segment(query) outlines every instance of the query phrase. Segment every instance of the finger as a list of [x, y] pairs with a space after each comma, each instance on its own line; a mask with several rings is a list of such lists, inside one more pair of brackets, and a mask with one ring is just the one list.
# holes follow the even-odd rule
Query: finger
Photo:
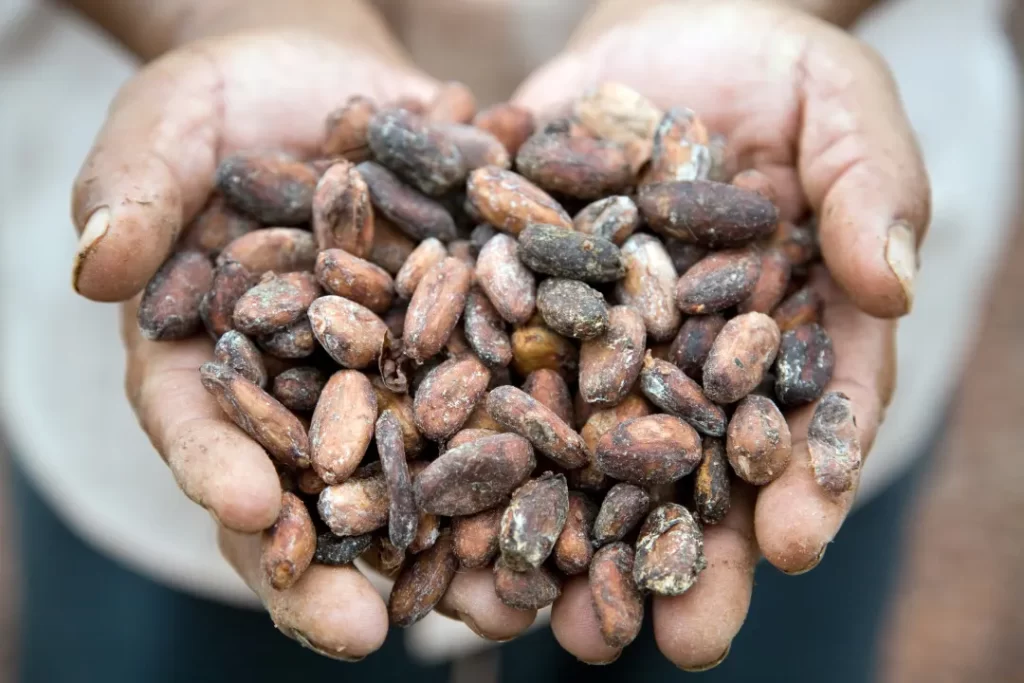
[[807, 198], [818, 214], [822, 255], [840, 285], [863, 311], [879, 317], [895, 317], [908, 313], [913, 302], [918, 247], [930, 219], [930, 188], [922, 157], [899, 98], [896, 84], [882, 59], [866, 46], [838, 30], [819, 26], [817, 33], [823, 37], [809, 42], [801, 57], [799, 85], [804, 121], [800, 135], [798, 167]]
[[[787, 573], [800, 573], [816, 566], [851, 508], [856, 492], [856, 485], [846, 493], [834, 495], [817, 485], [811, 466], [806, 436], [815, 403], [786, 415], [794, 442], [791, 463], [781, 476], [760, 490], [755, 511], [755, 532], [761, 551], [769, 562]], [[844, 392], [851, 401], [858, 429], [862, 453], [868, 454], [892, 392], [895, 373], [895, 321], [868, 317], [834, 287], [826, 287], [826, 303], [823, 323], [833, 340], [836, 362], [833, 379], [826, 390]]]
[[569, 578], [564, 585], [561, 597], [554, 604], [551, 615], [551, 628], [556, 639], [565, 650], [580, 660], [592, 664], [609, 664], [620, 656], [621, 651], [606, 644], [600, 630], [600, 626], [594, 611], [589, 583], [585, 576]]
[[102, 301], [123, 301], [138, 292], [164, 260], [186, 220], [198, 210], [212, 186], [219, 136], [218, 90], [219, 78], [211, 63], [197, 51], [172, 53], [147, 67], [122, 90], [112, 104], [107, 119], [75, 181], [72, 200], [72, 218], [81, 236], [74, 262], [72, 278], [76, 291], [89, 298]]
[[516, 637], [532, 625], [536, 617], [536, 610], [518, 610], [507, 606], [495, 595], [493, 570], [487, 569], [461, 571], [456, 574], [437, 610], [462, 621], [479, 636], [496, 641], [505, 641]]
[[134, 302], [123, 306], [122, 326], [127, 352], [126, 392], [140, 422], [154, 446], [167, 463], [179, 486], [190, 499], [208, 509], [224, 526], [238, 531], [253, 532], [268, 528], [276, 519], [280, 508], [281, 490], [278, 475], [267, 453], [228, 419], [215, 400], [200, 384], [199, 367], [213, 357], [211, 341], [199, 338], [177, 342], [154, 342], [144, 339], [136, 328]]
[[653, 601], [654, 633], [660, 650], [676, 665], [687, 670], [707, 670], [723, 661], [733, 639], [740, 630], [749, 609], [753, 585], [754, 571], [759, 555], [753, 529], [753, 507], [755, 495], [753, 488], [741, 482], [734, 482], [730, 512], [720, 524], [704, 526], [704, 550], [707, 566], [691, 589], [680, 596], [656, 596]]
[[388, 619], [385, 605], [377, 592], [366, 578], [352, 566], [330, 567], [312, 564], [294, 586], [282, 592], [272, 588], [260, 568], [260, 536], [256, 534], [242, 534], [221, 528], [219, 532], [221, 553], [263, 602], [276, 627], [305, 646], [323, 655], [348, 661], [358, 660], [379, 649], [387, 635]]

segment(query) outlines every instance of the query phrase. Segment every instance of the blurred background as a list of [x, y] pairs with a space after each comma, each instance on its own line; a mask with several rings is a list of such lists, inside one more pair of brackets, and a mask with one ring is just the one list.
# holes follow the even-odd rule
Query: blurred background
[[[929, 273], [926, 255], [924, 283], [933, 283], [937, 293], [922, 292], [922, 303], [934, 314], [942, 308], [941, 288], [965, 279], [987, 289], [974, 318], [951, 317], [948, 333], [962, 338], [967, 359], [963, 374], [935, 366], [927, 371], [944, 377], [933, 386], [952, 389], [943, 434], [902, 531], [906, 555], [897, 570], [883, 642], [882, 681], [917, 681], [943, 671], [942, 681], [1024, 681], [1024, 592], [1017, 577], [1024, 575], [1024, 467], [1019, 456], [1024, 436], [1024, 308], [1020, 300], [1024, 281], [1024, 206], [1017, 206], [981, 272]], [[92, 103], [77, 117], [54, 118], [53, 144], [85, 152], [102, 117], [102, 106], [130, 71], [129, 61], [66, 9], [44, 2], [61, 20], [55, 24], [41, 21], [34, 0], [0, 0], [0, 99], [10, 118], [0, 118], [0, 146], [9, 158], [0, 164], [0, 200], [37, 189], [26, 185], [25, 169], [60, 179], [59, 187], [68, 188], [76, 165], [25, 156], [16, 122], [83, 101]], [[978, 103], [949, 92], [945, 67], [922, 63], [893, 39], [895, 31], [912, 29], [923, 14], [948, 32], [951, 60], [964, 66], [957, 77], [974, 79], [987, 104], [1019, 112], [1016, 99], [999, 100], [1008, 75], [1000, 58], [1004, 44], [1019, 67], [1024, 49], [1024, 2], [1007, 2], [997, 34], [982, 32], [983, 44], [958, 43], [956, 25], [968, 2], [920, 1], [894, 3], [919, 11], [896, 28], [865, 21], [864, 36], [882, 42], [904, 88], [935, 95], [908, 107], [927, 121], [926, 107], [963, 107], [963, 128], [927, 129], [926, 150], [957, 144], [969, 148], [991, 131], [980, 130]], [[91, 395], [39, 393], [31, 378], [18, 376], [19, 395], [6, 394], [0, 434], [0, 683], [14, 679], [19, 600], [15, 530], [18, 522], [12, 518], [7, 449], [29, 430], [94, 434], [94, 446], [134, 453], [150, 450], [142, 432], [121, 433], [117, 427], [133, 420], [128, 405], [98, 406]], [[438, 3], [389, 0], [379, 3], [395, 29], [433, 75], [469, 82], [484, 102], [506, 97], [509, 85], [544, 60], [515, 63], [503, 74], [487, 59], [465, 59], [464, 55], [502, 51], [500, 37], [473, 31], [458, 32], [458, 50], [442, 50], [438, 36], [453, 36], [433, 19]], [[118, 345], [115, 309], [74, 300], [65, 278], [57, 281], [32, 269], [32, 251], [26, 251], [19, 267], [0, 272], [0, 303], [25, 312], [20, 286], [28, 281], [47, 306], [32, 302], [40, 317], [64, 326], [53, 338], [37, 339], [6, 335], [0, 353], [15, 357], [37, 343], [57, 354], [73, 354], [78, 326], [110, 345]], [[180, 552], [137, 568], [189, 589], [190, 576], [203, 571], [198, 561], [214, 550], [213, 536], [177, 539]], [[127, 514], [138, 514], [141, 529], [178, 504], [172, 480], [154, 456], [144, 463], [125, 459], [141, 481], [161, 481], [159, 502], [126, 499]], [[32, 231], [31, 248], [59, 250], [69, 264], [74, 247], [70, 225], [25, 226], [7, 212], [0, 233]], [[91, 386], [101, 395], [118, 395], [122, 381], [119, 366], [84, 358], [67, 378], [70, 387]], [[547, 20], [551, 41], [537, 35], [537, 54], [576, 24], [586, 3], [556, 3]], [[242, 605], [246, 592], [224, 565], [218, 569], [219, 595]], [[67, 60], [77, 56], [108, 59], [112, 69], [95, 79], [86, 59], [68, 75]], [[16, 63], [21, 49], [50, 79], [31, 83]], [[80, 528], [90, 541], [116, 556], [135, 539], [94, 537]], [[975, 154], [957, 169], [964, 177], [992, 171], [984, 154]], [[1013, 133], [1013, 168], [995, 170], [1006, 181], [1018, 178], [1024, 153]], [[976, 214], [937, 215], [938, 220], [956, 223], [956, 230], [971, 231]], [[487, 21], [490, 2], [478, 2], [479, 16], [469, 11], [460, 18], [469, 27]], [[62, 44], [63, 51], [47, 59], [28, 47], [35, 41]], [[986, 188], [963, 180], [976, 202], [987, 203]], [[103, 472], [90, 472], [86, 462], [80, 475], [102, 488]], [[73, 499], [49, 501], [66, 513], [75, 509]], [[181, 515], [204, 515], [181, 498]], [[44, 420], [30, 416], [41, 404], [49, 406]], [[0, 247], [10, 249], [16, 243], [0, 236]], [[1000, 220], [999, 214], [980, 212], [988, 220]], [[6, 328], [18, 323], [17, 318], [0, 322]], [[961, 185], [936, 187], [954, 193]], [[62, 205], [53, 215], [66, 215]]]

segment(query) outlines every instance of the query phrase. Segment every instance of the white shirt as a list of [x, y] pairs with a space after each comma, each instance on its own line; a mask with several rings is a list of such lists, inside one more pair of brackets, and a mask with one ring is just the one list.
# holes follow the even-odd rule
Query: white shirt
[[[219, 556], [210, 516], [183, 496], [137, 424], [123, 394], [123, 358], [115, 306], [88, 302], [73, 293], [69, 280], [75, 241], [69, 218], [69, 189], [114, 92], [136, 69], [131, 59], [78, 17], [55, 6], [30, 0], [4, 0], [0, 5], [0, 224], [0, 416], [14, 455], [64, 521], [89, 542], [136, 571], [181, 590], [239, 605], [255, 605], [254, 597]], [[985, 290], [1011, 223], [1016, 197], [1020, 109], [1015, 61], [1002, 30], [998, 0], [901, 0], [872, 16], [858, 31], [890, 61], [923, 148], [934, 189], [934, 220], [923, 250], [914, 313], [900, 325], [898, 390], [864, 472], [858, 504], [863, 504], [909, 465], [935, 428], [962, 368]], [[518, 3], [501, 26], [503, 59], [522, 65], [524, 74], [553, 53], [580, 12], [580, 3]], [[407, 633], [410, 651], [427, 659], [445, 657], [481, 643], [461, 624], [433, 615]], [[475, 54], [473, 59], [424, 59], [442, 77], [463, 79], [472, 86], [488, 73]], [[446, 45], [442, 35], [425, 25], [402, 28], [418, 57]], [[529, 13], [547, 12], [557, 5], [553, 21], [529, 20]], [[442, 21], [421, 11], [406, 21]], [[470, 0], [481, 12], [497, 0]], [[508, 58], [508, 50], [518, 50], [522, 59]]]

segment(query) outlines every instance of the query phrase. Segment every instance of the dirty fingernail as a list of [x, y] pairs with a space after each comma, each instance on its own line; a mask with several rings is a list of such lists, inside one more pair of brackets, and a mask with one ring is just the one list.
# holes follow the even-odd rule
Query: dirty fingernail
[[352, 663], [360, 661], [365, 657], [348, 657], [342, 654], [341, 651], [331, 651], [313, 642], [305, 634], [298, 630], [290, 629], [290, 633], [302, 646], [323, 656], [341, 661]]
[[786, 571], [785, 574], [792, 576], [796, 576], [807, 573], [819, 565], [825, 554], [827, 549], [827, 545], [821, 548], [821, 550], [814, 560], [807, 566], [802, 569], [793, 571]]
[[93, 212], [88, 219], [79, 240], [73, 263], [72, 284], [77, 291], [77, 283], [82, 269], [89, 255], [95, 246], [108, 231], [110, 224], [110, 210], [106, 207], [100, 207]]
[[910, 225], [902, 221], [894, 224], [889, 228], [885, 256], [889, 267], [900, 283], [906, 299], [908, 313], [912, 306], [914, 297], [914, 280], [917, 268], [916, 241], [914, 233]]
[[728, 656], [731, 650], [731, 643], [720, 656], [713, 661], [707, 664], [690, 667], [679, 667], [684, 671], [697, 673], [698, 672], [702, 672], [710, 670], [720, 665]]

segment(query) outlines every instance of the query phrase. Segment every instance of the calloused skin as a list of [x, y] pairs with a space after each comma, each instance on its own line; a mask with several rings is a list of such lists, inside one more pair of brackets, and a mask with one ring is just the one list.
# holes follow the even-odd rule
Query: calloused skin
[[[280, 488], [272, 465], [260, 447], [227, 419], [199, 382], [198, 367], [213, 356], [208, 339], [155, 343], [141, 338], [135, 327], [136, 296], [167, 254], [184, 225], [203, 205], [219, 158], [251, 147], [275, 147], [307, 155], [317, 150], [326, 113], [350, 94], [367, 94], [382, 102], [407, 93], [427, 99], [437, 84], [410, 68], [309, 34], [277, 32], [210, 39], [170, 53], [147, 66], [119, 94], [74, 187], [73, 214], [78, 231], [108, 230], [75, 258], [74, 285], [82, 295], [98, 301], [125, 301], [123, 332], [128, 353], [127, 392], [140, 421], [186, 495], [209, 510], [220, 523], [222, 552], [259, 596], [281, 631], [330, 656], [356, 660], [379, 648], [388, 630], [385, 606], [368, 581], [353, 568], [312, 567], [289, 591], [272, 591], [259, 573], [257, 533], [274, 522], [280, 503]], [[729, 135], [731, 161], [739, 168], [756, 167], [773, 178], [784, 216], [795, 217], [812, 208], [819, 212], [823, 255], [838, 285], [821, 272], [814, 277], [826, 300], [824, 324], [834, 340], [837, 364], [831, 387], [851, 396], [866, 453], [893, 391], [895, 318], [910, 309], [911, 297], [886, 262], [889, 226], [900, 221], [911, 229], [910, 257], [930, 217], [928, 181], [891, 78], [878, 57], [840, 30], [795, 11], [748, 0], [667, 4], [652, 8], [576, 44], [526, 81], [515, 98], [545, 117], [587, 86], [609, 79], [629, 84], [662, 106], [681, 105], [697, 110], [711, 129]], [[706, 531], [707, 570], [689, 594], [653, 600], [655, 635], [664, 655], [683, 668], [702, 668], [719, 661], [744, 621], [750, 601], [754, 566], [762, 554], [779, 569], [796, 574], [815, 566], [851, 507], [854, 495], [828, 496], [813, 482], [805, 440], [812, 405], [788, 415], [794, 440], [793, 461], [783, 476], [758, 492], [740, 485], [728, 518]], [[506, 608], [493, 594], [486, 571], [458, 575], [439, 607], [488, 638], [505, 640], [527, 629], [536, 615]], [[601, 641], [583, 577], [570, 580], [552, 612], [552, 630], [563, 647], [583, 661], [606, 663], [619, 655]]]

